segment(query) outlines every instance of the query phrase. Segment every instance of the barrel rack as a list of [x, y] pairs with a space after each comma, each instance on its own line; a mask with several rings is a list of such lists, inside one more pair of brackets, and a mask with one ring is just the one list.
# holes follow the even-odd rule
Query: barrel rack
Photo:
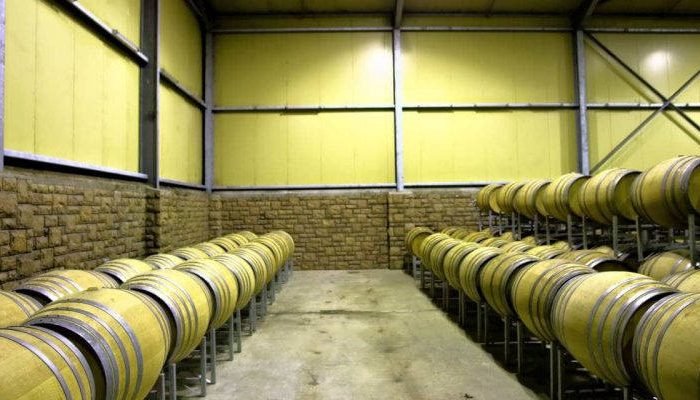
[[[559, 344], [540, 341], [525, 334], [524, 325], [516, 319], [497, 316], [485, 302], [475, 303], [467, 300], [466, 296], [435, 276], [429, 269], [423, 267], [419, 258], [413, 255], [405, 270], [419, 282], [419, 287], [477, 342], [494, 355], [505, 368], [515, 371], [520, 377], [534, 371], [525, 371], [526, 357], [546, 359], [543, 363], [548, 366], [545, 377], [538, 370], [539, 376], [530, 381], [546, 381], [546, 391], [551, 399], [563, 400], [578, 396], [629, 400], [634, 399], [643, 400], [654, 399], [651, 395], [635, 387], [614, 387], [591, 375]], [[634, 221], [621, 221], [615, 216], [611, 226], [603, 226], [576, 215], [568, 215], [566, 222], [547, 217], [531, 220], [520, 214], [502, 215], [490, 212], [479, 212], [478, 224], [479, 230], [489, 229], [496, 236], [510, 231], [517, 240], [530, 235], [545, 245], [560, 240], [566, 241], [574, 248], [586, 248], [605, 245], [612, 248], [616, 254], [630, 254], [638, 263], [655, 252], [679, 249], [688, 249], [693, 264], [698, 265], [697, 246], [697, 218], [693, 213], [687, 216], [687, 226], [680, 229], [670, 229], [644, 222], [638, 218]]]
[[[187, 391], [187, 397], [205, 397], [207, 392], [207, 385], [217, 383], [217, 376], [216, 372], [217, 362], [234, 360], [234, 354], [242, 352], [242, 337], [245, 330], [250, 337], [256, 330], [258, 321], [263, 321], [267, 313], [267, 306], [274, 303], [277, 292], [281, 290], [282, 284], [287, 283], [293, 272], [293, 262], [290, 258], [277, 273], [272, 281], [263, 287], [262, 291], [251, 299], [245, 310], [245, 319], [241, 310], [237, 310], [222, 327], [216, 330], [212, 329], [203, 339], [197, 350], [189, 357], [179, 363], [167, 365], [161, 373], [155, 388], [151, 391], [150, 398], [160, 400], [176, 400], [180, 391]], [[200, 390], [196, 393], [191, 393], [188, 383], [193, 383]], [[184, 379], [177, 376], [179, 371], [190, 373], [190, 377]], [[218, 338], [226, 338], [221, 343]]]

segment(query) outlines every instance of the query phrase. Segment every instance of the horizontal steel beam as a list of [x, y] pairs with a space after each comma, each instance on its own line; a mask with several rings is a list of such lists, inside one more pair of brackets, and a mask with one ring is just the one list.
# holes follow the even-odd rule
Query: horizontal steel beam
[[390, 111], [394, 109], [394, 105], [386, 105], [295, 105], [279, 105], [257, 106], [226, 106], [214, 107], [213, 112], [218, 113], [233, 113], [256, 112], [332, 112], [355, 111]]
[[9, 165], [40, 167], [46, 169], [55, 170], [61, 172], [80, 172], [89, 175], [114, 177], [118, 177], [133, 180], [144, 181], [149, 177], [145, 174], [127, 171], [106, 167], [93, 165], [85, 163], [41, 155], [5, 149], [4, 153], [5, 163]]
[[206, 186], [202, 184], [194, 184], [177, 180], [162, 178], [160, 178], [159, 181], [161, 185], [166, 186], [198, 190], [206, 190]]
[[592, 33], [618, 33], [641, 34], [696, 34], [700, 33], [700, 28], [642, 28], [608, 27], [600, 27], [596, 28], [586, 28], [585, 31]]
[[496, 110], [519, 109], [538, 109], [542, 110], [561, 109], [573, 109], [579, 106], [575, 103], [460, 103], [456, 104], [404, 104], [403, 110], [417, 111], [469, 110]]
[[267, 186], [263, 185], [259, 186], [214, 186], [212, 190], [215, 191], [267, 191], [290, 190], [314, 190], [363, 189], [392, 189], [396, 187], [395, 183], [385, 183], [383, 184], [332, 184], [310, 185], [281, 185]]
[[211, 31], [215, 34], [221, 35], [232, 34], [270, 34], [293, 33], [315, 33], [338, 32], [391, 32], [392, 28], [389, 26], [384, 27], [378, 26], [357, 27], [353, 26], [351, 27], [310, 27], [288, 28], [216, 28]]
[[115, 29], [111, 27], [101, 20], [91, 12], [77, 0], [53, 0], [53, 2], [59, 5], [69, 14], [88, 27], [100, 37], [101, 39], [126, 55], [136, 63], [141, 66], [146, 65], [149, 61], [145, 54], [141, 52], [137, 45], [132, 42]]
[[409, 188], [458, 188], [462, 187], [466, 188], [477, 187], [482, 187], [491, 184], [503, 184], [508, 183], [503, 181], [468, 181], [466, 182], [434, 182], [412, 183], [406, 183], [404, 187]]
[[511, 32], [516, 33], [530, 33], [553, 32], [570, 32], [573, 30], [569, 27], [559, 27], [537, 26], [470, 26], [406, 26], [401, 28], [402, 31], [409, 32], [500, 32], [507, 33]]
[[200, 0], [186, 0], [186, 3], [199, 21], [200, 25], [206, 28], [210, 27], [212, 23], [212, 19], [204, 2]]
[[178, 94], [188, 101], [199, 107], [201, 109], [205, 109], [206, 105], [204, 101], [186, 88], [175, 78], [165, 70], [162, 67], [159, 72], [160, 74], [161, 81], [165, 83], [169, 86], [173, 88]]
[[[660, 108], [664, 103], [588, 103], [587, 107], [588, 109], [603, 110], [654, 110]], [[700, 109], [700, 103], [674, 103], [675, 108], [685, 110], [696, 110]]]

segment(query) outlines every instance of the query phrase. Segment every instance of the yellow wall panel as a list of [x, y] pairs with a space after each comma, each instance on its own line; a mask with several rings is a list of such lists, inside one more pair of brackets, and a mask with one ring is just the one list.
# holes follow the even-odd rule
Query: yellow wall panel
[[139, 68], [61, 11], [42, 0], [9, 0], [7, 4], [7, 30], [6, 69], [7, 73], [5, 135], [7, 149], [31, 153], [134, 172], [138, 170], [138, 102]]
[[202, 111], [191, 104], [174, 91], [165, 85], [160, 86], [160, 118], [159, 122], [160, 148], [160, 177], [189, 183], [202, 184], [203, 151], [202, 134]]
[[390, 112], [370, 112], [348, 113], [301, 114], [254, 113], [238, 114], [220, 114], [216, 116], [215, 151], [215, 176], [217, 185], [291, 185], [389, 183], [394, 180], [393, 155], [393, 118]]
[[576, 166], [574, 113], [569, 111], [557, 112], [502, 111], [498, 112], [481, 112], [461, 111], [457, 112], [404, 112], [404, 159], [406, 183], [457, 182], [522, 179], [540, 177], [552, 177], [573, 170]]
[[215, 77], [216, 105], [271, 105], [290, 104], [305, 105], [328, 104], [388, 104], [393, 101], [391, 35], [387, 33], [352, 33], [236, 35], [223, 35], [216, 38]]
[[[134, 43], [139, 44], [140, 38], [141, 0], [79, 0], [87, 9], [103, 21]], [[161, 4], [168, 3], [175, 0], [166, 0]]]
[[404, 70], [404, 101], [410, 104], [443, 103], [504, 102], [569, 102], [573, 100], [573, 68], [571, 58], [571, 38], [569, 34], [549, 33], [520, 33], [410, 32], [402, 35], [402, 51]]
[[[696, 130], [685, 121], [672, 112], [668, 112], [658, 116], [651, 122], [606, 163], [601, 168], [607, 168], [615, 166], [644, 170], [661, 161], [679, 155], [700, 154], [700, 136]], [[619, 143], [649, 115], [650, 111], [589, 111], [589, 129], [591, 165], [595, 164]], [[696, 122], [700, 122], [700, 112], [696, 111], [689, 113]]]
[[168, 0], [161, 3], [161, 67], [171, 74], [185, 87], [198, 96], [202, 97], [202, 81], [203, 77], [202, 66], [202, 37], [198, 21], [184, 0]]
[[[596, 36], [599, 40], [634, 70], [662, 93], [668, 97], [696, 72], [700, 63], [700, 37], [696, 35], [663, 35], [657, 34], [637, 35], [601, 34]], [[661, 100], [612, 60], [592, 43], [588, 43], [586, 49], [589, 102], [661, 102]], [[696, 82], [676, 99], [677, 103], [700, 102], [700, 83]]]

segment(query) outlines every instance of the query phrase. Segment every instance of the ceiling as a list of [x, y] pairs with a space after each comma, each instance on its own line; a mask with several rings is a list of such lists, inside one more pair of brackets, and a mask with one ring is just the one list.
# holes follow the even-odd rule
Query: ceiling
[[[266, 14], [291, 14], [298, 15], [338, 13], [393, 13], [396, 0], [205, 0], [215, 12], [221, 14], [247, 15]], [[481, 13], [485, 14], [514, 13], [558, 14], [567, 15], [578, 9], [583, 0], [404, 0], [404, 13]], [[665, 15], [677, 15], [700, 14], [700, 1], [696, 0], [600, 0], [594, 14]]]

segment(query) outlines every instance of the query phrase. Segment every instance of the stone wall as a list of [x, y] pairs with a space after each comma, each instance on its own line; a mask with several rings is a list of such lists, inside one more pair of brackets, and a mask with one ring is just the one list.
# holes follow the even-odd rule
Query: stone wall
[[180, 247], [209, 240], [211, 237], [209, 233], [209, 196], [205, 191], [182, 189], [168, 188], [152, 192], [148, 204], [150, 222], [148, 233], [149, 242], [148, 249], [149, 253], [168, 252]]
[[57, 268], [93, 268], [106, 260], [123, 257], [140, 257], [200, 242], [233, 231], [246, 229], [261, 233], [276, 229], [287, 230], [296, 241], [295, 266], [301, 269], [343, 269], [400, 268], [406, 260], [403, 239], [409, 228], [420, 225], [438, 230], [451, 224], [476, 228], [476, 212], [472, 204], [476, 189], [427, 189], [399, 192], [384, 190], [295, 191], [277, 192], [222, 192], [209, 195], [204, 191], [170, 188], [152, 189], [141, 183], [9, 167], [0, 174], [0, 287], [11, 288], [31, 275]]
[[93, 268], [108, 259], [122, 257], [142, 257], [146, 252], [145, 232], [147, 221], [146, 215], [147, 189], [141, 184], [76, 176], [67, 174], [49, 173], [9, 168], [1, 175], [2, 187], [0, 193], [0, 282], [4, 288], [13, 287], [20, 280], [42, 271], [57, 268]]
[[302, 269], [401, 268], [405, 261], [404, 238], [406, 232], [414, 226], [427, 226], [437, 230], [453, 225], [477, 228], [477, 212], [473, 205], [477, 189], [417, 189], [400, 192], [381, 190], [219, 193], [213, 195], [210, 207], [210, 227], [213, 237], [221, 233], [245, 229], [262, 233], [274, 229], [283, 229], [291, 233], [296, 242], [295, 267]]

